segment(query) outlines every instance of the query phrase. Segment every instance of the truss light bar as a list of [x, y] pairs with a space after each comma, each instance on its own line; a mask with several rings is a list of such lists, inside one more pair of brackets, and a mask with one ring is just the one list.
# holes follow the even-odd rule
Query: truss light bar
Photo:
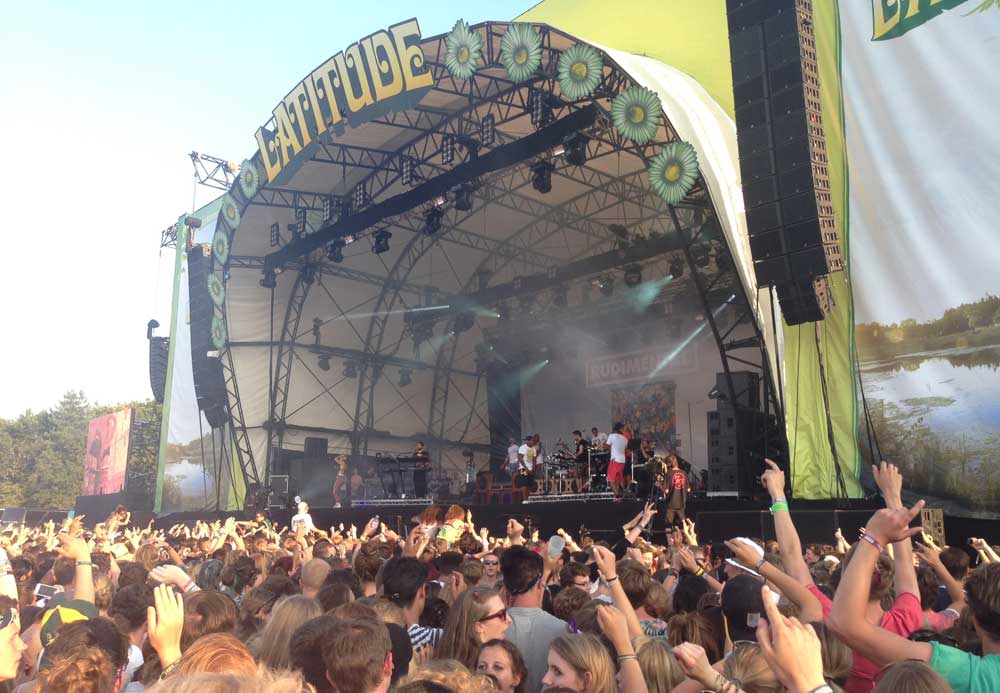
[[449, 164], [453, 163], [455, 154], [455, 140], [453, 136], [449, 134], [447, 134], [442, 137], [441, 151], [441, 156], [443, 164]]
[[305, 235], [307, 231], [306, 222], [306, 211], [303, 207], [295, 210], [295, 215], [297, 230], [300, 235]]
[[322, 201], [322, 219], [324, 223], [331, 221], [332, 217], [332, 213], [333, 205], [331, 197], [324, 197]]
[[496, 132], [495, 127], [495, 118], [492, 113], [488, 113], [480, 122], [480, 141], [483, 146], [490, 146], [494, 145]]
[[365, 183], [360, 183], [354, 188], [352, 198], [352, 209], [359, 210], [367, 206], [369, 198]]
[[401, 156], [400, 167], [401, 183], [405, 186], [409, 186], [413, 184], [414, 180], [414, 160], [408, 156]]
[[270, 230], [270, 247], [276, 247], [280, 244], [281, 240], [280, 235], [280, 224], [276, 222], [271, 225]]

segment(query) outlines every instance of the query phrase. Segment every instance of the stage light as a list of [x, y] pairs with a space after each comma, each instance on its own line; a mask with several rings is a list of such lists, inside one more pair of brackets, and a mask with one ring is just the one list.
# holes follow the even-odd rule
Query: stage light
[[454, 205], [456, 210], [463, 211], [468, 211], [472, 209], [473, 205], [473, 187], [467, 183], [462, 183], [454, 192], [455, 200]]
[[332, 217], [332, 208], [333, 206], [331, 197], [324, 197], [322, 201], [322, 219], [325, 224], [330, 221]]
[[385, 229], [380, 229], [373, 234], [372, 252], [376, 254], [381, 254], [387, 252], [390, 248], [390, 244], [389, 242], [392, 236], [392, 233]]
[[491, 113], [486, 114], [480, 122], [480, 140], [483, 146], [492, 146], [495, 141], [495, 116]]
[[456, 317], [455, 324], [455, 333], [461, 333], [470, 330], [475, 326], [475, 319], [472, 313], [468, 312], [463, 312]]
[[299, 235], [305, 235], [307, 231], [306, 220], [307, 213], [305, 209], [300, 208], [295, 211], [296, 226]]
[[313, 319], [312, 330], [312, 334], [314, 338], [314, 346], [320, 346], [321, 336], [321, 331], [322, 321], [317, 317]]
[[368, 195], [364, 182], [360, 183], [354, 188], [352, 196], [352, 209], [357, 210], [361, 209], [367, 205], [368, 201]]
[[541, 161], [531, 166], [533, 188], [539, 192], [545, 194], [551, 191], [552, 187], [551, 177], [554, 167], [549, 161]]
[[624, 282], [627, 287], [635, 287], [642, 283], [642, 267], [638, 264], [632, 264], [624, 267]]
[[435, 206], [427, 209], [424, 213], [424, 220], [422, 230], [424, 234], [429, 236], [434, 234], [440, 230], [444, 213], [439, 207]]
[[608, 276], [603, 276], [596, 281], [602, 295], [609, 297], [613, 295], [614, 291], [614, 279]]
[[318, 356], [318, 366], [320, 370], [325, 371], [329, 371], [331, 367], [330, 362], [330, 355], [323, 354]]
[[412, 185], [414, 178], [414, 160], [408, 156], [401, 156], [400, 167], [401, 183], [406, 186]]
[[357, 363], [349, 360], [344, 362], [343, 367], [343, 377], [352, 379], [358, 377], [358, 370]]
[[400, 368], [399, 373], [399, 379], [398, 383], [400, 387], [406, 387], [412, 383], [412, 370], [408, 368]]
[[544, 127], [551, 121], [552, 115], [552, 108], [546, 93], [543, 90], [532, 88], [529, 93], [530, 109], [530, 117], [532, 125], [538, 128]]
[[269, 271], [264, 273], [263, 277], [260, 282], [261, 286], [268, 289], [272, 289], [276, 287], [276, 275], [274, 271]]
[[277, 247], [280, 243], [280, 225], [276, 222], [271, 225], [270, 230], [270, 247]]
[[679, 256], [673, 256], [669, 262], [668, 269], [670, 275], [675, 279], [680, 278], [684, 272], [684, 259]]
[[453, 135], [446, 134], [442, 137], [441, 150], [441, 159], [444, 164], [450, 164], [454, 161], [455, 151], [455, 140]]
[[509, 323], [510, 319], [510, 307], [506, 304], [500, 304], [497, 309], [498, 321], [500, 324], [504, 324]]
[[566, 160], [571, 164], [577, 166], [581, 166], [587, 162], [587, 148], [588, 138], [578, 131], [570, 134], [563, 141], [566, 151]]
[[329, 243], [327, 255], [328, 259], [336, 263], [341, 263], [344, 259], [343, 250], [346, 244], [343, 239], [337, 239]]

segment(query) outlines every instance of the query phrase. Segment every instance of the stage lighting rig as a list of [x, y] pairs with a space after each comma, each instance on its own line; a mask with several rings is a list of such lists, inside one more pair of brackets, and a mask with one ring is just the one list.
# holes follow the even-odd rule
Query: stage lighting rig
[[675, 255], [670, 259], [668, 267], [669, 274], [675, 279], [679, 278], [683, 276], [685, 263], [682, 257]]
[[276, 288], [276, 273], [272, 271], [264, 272], [263, 277], [260, 282], [260, 284], [263, 288], [272, 289]]
[[708, 267], [711, 259], [709, 249], [704, 245], [695, 245], [691, 247], [691, 253], [694, 264], [698, 267], [703, 268]]
[[447, 164], [453, 163], [455, 154], [455, 139], [453, 135], [449, 134], [445, 134], [442, 138], [441, 145], [441, 155], [442, 163]]
[[331, 370], [330, 356], [326, 354], [322, 354], [318, 356], [318, 365], [319, 369], [325, 372]]
[[414, 180], [414, 173], [415, 163], [412, 157], [402, 155], [400, 161], [400, 173], [401, 183], [405, 186], [409, 186], [413, 184]]
[[371, 201], [368, 191], [364, 182], [360, 182], [353, 190], [351, 202], [351, 208], [354, 210], [360, 210], [367, 206]]
[[399, 373], [399, 379], [398, 383], [400, 387], [406, 387], [412, 383], [412, 370], [408, 368], [400, 368]]
[[469, 181], [457, 187], [454, 191], [454, 205], [456, 210], [463, 211], [468, 211], [472, 209], [473, 205], [473, 193], [478, 187]]
[[486, 114], [480, 122], [480, 140], [483, 146], [494, 146], [496, 132], [495, 125], [495, 116], [491, 113]]
[[297, 234], [304, 236], [307, 232], [307, 212], [303, 207], [295, 210], [295, 225]]
[[377, 254], [381, 254], [390, 250], [390, 240], [393, 234], [384, 228], [376, 231], [373, 235], [372, 253]]
[[532, 88], [529, 93], [530, 111], [530, 119], [533, 126], [537, 129], [543, 128], [551, 122], [553, 115], [552, 104], [546, 91], [540, 89]]
[[440, 230], [444, 213], [442, 209], [438, 206], [434, 206], [425, 210], [423, 217], [423, 225], [422, 230], [424, 234], [430, 236], [436, 233]]
[[642, 266], [638, 264], [632, 264], [624, 267], [624, 282], [627, 287], [636, 287], [642, 283]]
[[532, 184], [534, 189], [541, 193], [546, 194], [552, 190], [552, 173], [555, 167], [551, 162], [545, 161], [539, 161], [531, 167], [532, 175]]
[[456, 317], [455, 324], [455, 333], [458, 334], [462, 333], [471, 329], [475, 326], [475, 320], [474, 315], [470, 312], [463, 312]]
[[344, 239], [337, 239], [329, 243], [327, 255], [328, 259], [336, 263], [341, 263], [344, 259], [343, 250], [346, 244]]
[[595, 285], [598, 286], [600, 291], [603, 296], [608, 297], [612, 296], [614, 292], [614, 280], [611, 276], [604, 275], [595, 280]]
[[270, 247], [276, 247], [280, 244], [281, 240], [280, 235], [280, 224], [276, 222], [271, 225], [270, 230]]
[[562, 141], [565, 148], [565, 156], [567, 161], [574, 166], [581, 166], [585, 164], [588, 158], [587, 149], [588, 138], [580, 132], [572, 132]]
[[311, 331], [314, 339], [314, 346], [319, 348], [321, 340], [321, 331], [322, 321], [317, 317], [313, 319], [312, 327]]
[[358, 366], [357, 362], [349, 360], [345, 360], [343, 366], [343, 377], [352, 379], [358, 377]]

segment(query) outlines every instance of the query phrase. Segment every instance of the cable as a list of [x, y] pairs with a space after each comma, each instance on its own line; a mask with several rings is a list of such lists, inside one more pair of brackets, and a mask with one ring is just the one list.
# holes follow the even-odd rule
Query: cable
[[837, 451], [830, 407], [827, 382], [819, 332], [819, 322], [814, 324], [814, 333], [821, 386], [826, 417], [828, 439], [835, 466], [835, 477], [840, 496], [837, 500], [846, 500], [848, 495]]
[[872, 464], [877, 464], [882, 458], [880, 447], [878, 442], [867, 401], [865, 394], [857, 348], [855, 342], [854, 353], [859, 389], [861, 396], [863, 409], [865, 418], [866, 430], [868, 441], [868, 449], [872, 456]]

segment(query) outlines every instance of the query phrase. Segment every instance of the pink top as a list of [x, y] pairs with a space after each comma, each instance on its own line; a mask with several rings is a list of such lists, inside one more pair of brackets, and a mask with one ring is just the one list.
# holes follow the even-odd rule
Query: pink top
[[[884, 612], [880, 624], [883, 629], [903, 637], [908, 637], [913, 631], [922, 627], [924, 616], [918, 596], [910, 592], [905, 592], [896, 597], [891, 610]], [[866, 658], [855, 653], [851, 672], [845, 686], [845, 692], [850, 693], [869, 693], [874, 687], [873, 677], [881, 668]]]

